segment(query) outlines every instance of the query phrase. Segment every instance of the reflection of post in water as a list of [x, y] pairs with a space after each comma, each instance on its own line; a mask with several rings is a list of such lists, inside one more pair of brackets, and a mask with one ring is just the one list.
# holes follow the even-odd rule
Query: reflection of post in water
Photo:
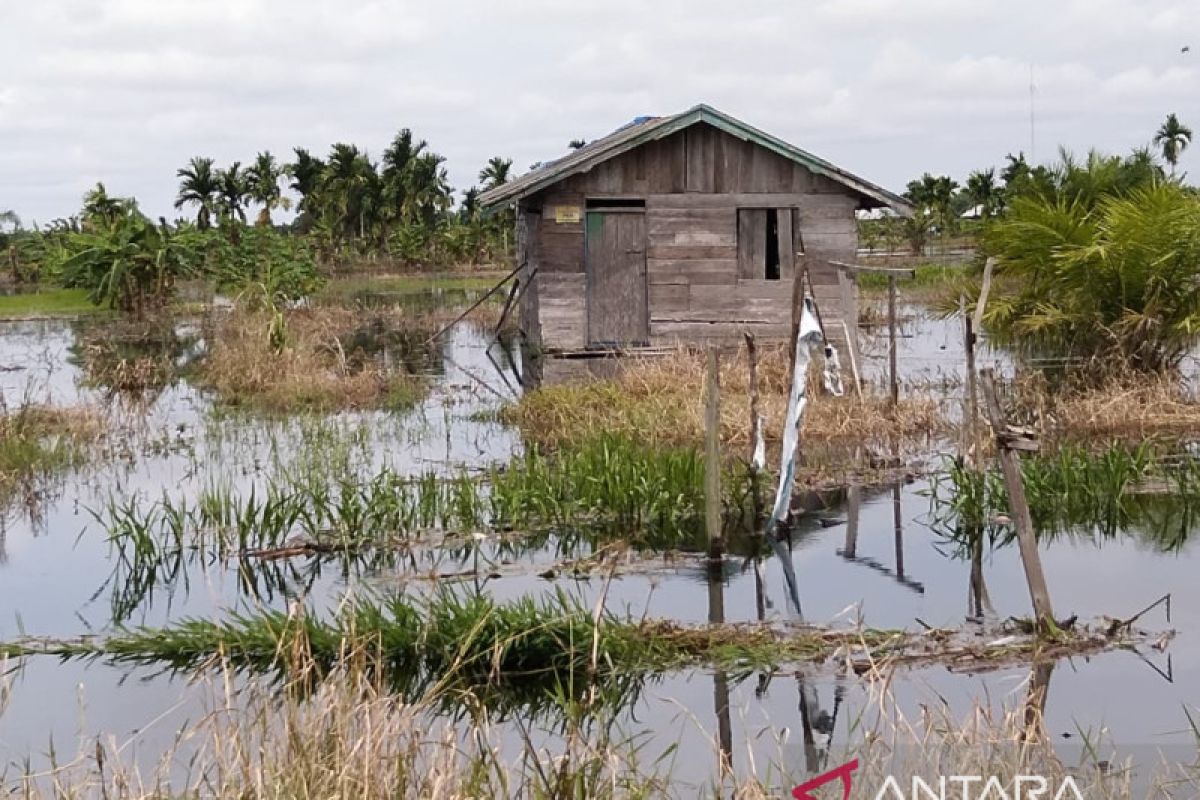
[[[805, 755], [805, 768], [810, 775], [823, 771], [827, 762], [838, 715], [845, 691], [843, 676], [838, 677], [834, 692], [834, 701], [832, 713], [824, 711], [820, 708], [819, 698], [816, 687], [806, 681], [803, 673], [797, 673], [797, 680], [802, 736]], [[817, 737], [819, 733], [824, 740], [818, 744]]]
[[972, 526], [967, 535], [971, 556], [971, 564], [969, 582], [969, 602], [968, 615], [979, 620], [987, 613], [993, 612], [986, 586], [983, 571], [983, 555], [985, 532], [981, 526]]
[[757, 620], [761, 622], [766, 620], [767, 601], [766, 597], [762, 558], [756, 555], [753, 560], [753, 566], [755, 582], [755, 591], [756, 613]]
[[[728, 677], [724, 671], [718, 669], [714, 674], [714, 711], [717, 718], [720, 756], [720, 773], [723, 778], [732, 772], [732, 730], [729, 705], [729, 694]], [[708, 569], [708, 592], [709, 610], [708, 619], [710, 624], [720, 624], [724, 623], [723, 576], [719, 561]]]
[[895, 547], [895, 569], [897, 579], [903, 582], [905, 575], [903, 545], [903, 530], [900, 485], [898, 481], [893, 488], [893, 516]]
[[861, 487], [856, 481], [852, 481], [847, 490], [847, 512], [846, 535], [842, 555], [848, 559], [855, 559], [856, 553], [861, 504]]
[[1035, 663], [1032, 668], [1024, 710], [1024, 728], [1021, 741], [1037, 741], [1046, 739], [1044, 719], [1049, 684], [1055, 664], [1054, 660], [1040, 663]]

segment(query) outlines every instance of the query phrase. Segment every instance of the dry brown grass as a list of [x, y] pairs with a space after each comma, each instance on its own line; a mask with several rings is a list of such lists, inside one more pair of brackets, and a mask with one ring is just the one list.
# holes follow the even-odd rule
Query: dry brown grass
[[[829, 749], [819, 741], [802, 751], [799, 737], [813, 732], [795, 716], [733, 741], [734, 770], [723, 775], [715, 722], [703, 711], [689, 716], [696, 733], [712, 741], [684, 752], [685, 759], [662, 757], [679, 744], [675, 736], [653, 738], [625, 728], [632, 724], [570, 724], [548, 736], [522, 733], [529, 724], [503, 726], [490, 722], [486, 714], [438, 717], [435, 704], [407, 704], [358, 674], [336, 674], [302, 694], [276, 686], [252, 684], [236, 690], [233, 676], [218, 674], [201, 682], [211, 712], [181, 728], [169, 750], [155, 764], [145, 748], [110, 736], [82, 740], [73, 758], [60, 751], [54, 765], [38, 773], [31, 764], [12, 764], [2, 776], [11, 795], [32, 798], [104, 797], [114, 800], [172, 796], [248, 800], [287, 798], [422, 798], [440, 800], [475, 798], [674, 798], [721, 797], [751, 800], [784, 797], [792, 786], [854, 758], [858, 763], [852, 777], [858, 796], [895, 796], [880, 790], [889, 775], [900, 780], [904, 797], [914, 775], [936, 786], [941, 775], [995, 776], [1009, 797], [1017, 775], [1042, 775], [1052, 788], [1046, 798], [1070, 775], [1086, 798], [1194, 797], [1199, 780], [1194, 764], [1163, 759], [1137, 765], [1146, 785], [1135, 788], [1128, 758], [1104, 739], [1085, 737], [1078, 758], [1061, 755], [1042, 721], [1049, 672], [1043, 664], [1000, 705], [987, 700], [956, 711], [938, 697], [910, 712], [893, 696], [893, 678], [886, 676], [865, 685], [865, 698], [850, 697]], [[841, 796], [838, 781], [817, 793], [822, 797]], [[978, 782], [970, 797], [984, 797]], [[740, 703], [730, 710], [741, 718]]]
[[91, 407], [56, 407], [26, 403], [13, 411], [0, 406], [0, 504], [7, 503], [16, 496], [24, 496], [29, 503], [37, 500], [43, 478], [82, 462], [87, 454], [88, 446], [100, 438], [105, 430], [104, 418]]
[[1089, 385], [1068, 386], [1052, 389], [1040, 373], [1020, 375], [1012, 387], [1013, 414], [1025, 423], [1034, 424], [1049, 436], [1071, 439], [1100, 438], [1138, 439], [1156, 435], [1175, 436], [1200, 433], [1200, 404], [1178, 375], [1116, 375], [1099, 386]]
[[342, 343], [345, 337], [375, 322], [384, 329], [406, 325], [419, 332], [436, 330], [427, 320], [401, 319], [397, 313], [370, 312], [337, 307], [294, 311], [286, 313], [286, 345], [277, 352], [268, 337], [272, 319], [268, 312], [235, 311], [216, 323], [213, 345], [199, 372], [199, 382], [229, 404], [276, 412], [304, 410], [326, 411], [407, 405], [420, 397], [425, 378], [385, 367], [376, 360], [359, 358]]
[[95, 409], [87, 406], [65, 407], [42, 405], [26, 405], [11, 412], [0, 408], [0, 439], [25, 436], [64, 436], [80, 441], [96, 439], [104, 430], [103, 416]]
[[[704, 430], [704, 354], [680, 349], [667, 355], [631, 359], [613, 379], [545, 386], [526, 395], [519, 404], [505, 409], [505, 418], [539, 443], [553, 445], [574, 442], [600, 432], [612, 432], [659, 444], [700, 444]], [[934, 398], [928, 397], [904, 397], [894, 411], [888, 407], [887, 398], [865, 392], [860, 399], [849, 386], [847, 394], [839, 399], [814, 390], [804, 420], [801, 441], [825, 445], [890, 445], [898, 441], [924, 440], [946, 429]], [[720, 373], [721, 391], [721, 440], [728, 453], [750, 454], [750, 405], [747, 355], [744, 348], [722, 356]], [[766, 419], [764, 434], [769, 443], [780, 439], [786, 409], [788, 385], [788, 354], [785, 346], [761, 347], [759, 362], [760, 407]]]

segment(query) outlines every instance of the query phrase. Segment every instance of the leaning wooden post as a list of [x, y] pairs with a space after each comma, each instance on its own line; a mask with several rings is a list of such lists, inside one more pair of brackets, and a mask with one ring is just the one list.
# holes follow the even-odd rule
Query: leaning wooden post
[[888, 273], [888, 314], [889, 336], [889, 376], [890, 404], [893, 410], [898, 404], [897, 348], [896, 296], [897, 292], [896, 277], [894, 273]]
[[972, 447], [978, 447], [978, 438], [976, 432], [978, 413], [975, 361], [975, 346], [978, 340], [978, 333], [982, 329], [984, 312], [990, 289], [995, 262], [994, 258], [988, 257], [985, 262], [980, 293], [977, 299], [974, 311], [969, 323], [968, 335], [969, 339], [969, 364], [968, 387], [972, 412], [971, 425]]
[[1005, 421], [996, 392], [993, 369], [981, 370], [980, 378], [987, 412], [994, 434], [1006, 486], [1012, 518], [1017, 530], [1018, 544], [1034, 609], [1037, 631], [1048, 634], [1055, 626], [1050, 598], [1042, 566], [1034, 529], [1024, 489], [1017, 448], [1036, 449], [1036, 445], [1011, 433]]
[[721, 507], [722, 503], [720, 473], [721, 469], [719, 436], [720, 430], [719, 391], [719, 364], [717, 350], [714, 345], [708, 345], [707, 354], [705, 431], [706, 437], [705, 472], [705, 519], [709, 559], [715, 561], [721, 559], [723, 548], [721, 525]]

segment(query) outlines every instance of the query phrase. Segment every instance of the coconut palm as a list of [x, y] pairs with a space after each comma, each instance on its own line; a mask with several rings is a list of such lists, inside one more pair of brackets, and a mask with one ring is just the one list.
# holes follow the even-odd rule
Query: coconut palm
[[322, 160], [311, 155], [307, 149], [301, 148], [294, 148], [295, 161], [285, 166], [285, 172], [291, 179], [289, 187], [301, 196], [296, 209], [301, 213], [313, 213], [315, 204], [314, 198], [319, 190], [325, 165]]
[[180, 180], [179, 190], [174, 205], [177, 209], [189, 204], [197, 206], [196, 226], [203, 230], [210, 227], [212, 217], [216, 209], [217, 199], [220, 187], [217, 174], [213, 167], [214, 162], [212, 158], [194, 157], [189, 162], [188, 166], [177, 171], [177, 176]]
[[1154, 136], [1154, 143], [1160, 146], [1164, 160], [1170, 165], [1171, 176], [1174, 177], [1179, 157], [1191, 142], [1192, 136], [1192, 130], [1181, 123], [1175, 113], [1170, 113], [1167, 117]]
[[398, 221], [402, 217], [406, 199], [411, 182], [411, 175], [414, 163], [425, 152], [427, 145], [425, 140], [415, 141], [411, 129], [405, 128], [398, 132], [389, 146], [384, 152], [382, 160], [382, 198], [384, 217], [390, 222]]
[[511, 174], [512, 159], [506, 159], [499, 157], [491, 157], [484, 168], [479, 172], [479, 179], [485, 191], [493, 189], [508, 182]]
[[218, 187], [216, 200], [222, 219], [228, 221], [246, 223], [245, 206], [248, 197], [248, 182], [247, 173], [241, 169], [241, 161], [233, 161], [229, 167], [216, 172]]
[[365, 239], [368, 224], [379, 209], [379, 179], [374, 166], [366, 154], [353, 145], [338, 142], [333, 146], [321, 178], [322, 213], [334, 229], [343, 237], [350, 238], [356, 235]]
[[85, 226], [90, 228], [105, 227], [111, 224], [122, 215], [125, 211], [136, 207], [135, 203], [128, 199], [110, 196], [102, 182], [98, 182], [95, 187], [84, 195], [82, 215]]
[[246, 172], [247, 186], [249, 197], [262, 206], [256, 221], [257, 226], [271, 226], [271, 211], [281, 207], [286, 210], [290, 207], [290, 200], [283, 196], [278, 180], [284, 175], [284, 171], [269, 151], [263, 151], [257, 155], [254, 163]]
[[995, 168], [989, 168], [985, 170], [972, 172], [968, 177], [964, 192], [972, 205], [979, 208], [981, 218], [991, 218], [1003, 208], [1003, 195], [1000, 188], [995, 179]]
[[409, 173], [408, 188], [404, 212], [406, 219], [418, 221], [431, 230], [438, 219], [450, 207], [452, 200], [452, 192], [449, 186], [446, 171], [443, 165], [446, 159], [438, 154], [426, 152], [420, 155], [413, 162]]

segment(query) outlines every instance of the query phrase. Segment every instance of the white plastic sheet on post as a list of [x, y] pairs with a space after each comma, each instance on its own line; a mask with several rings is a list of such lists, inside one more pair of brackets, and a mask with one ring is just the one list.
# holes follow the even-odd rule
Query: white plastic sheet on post
[[783, 435], [779, 481], [774, 505], [766, 528], [768, 535], [772, 535], [786, 515], [790, 505], [796, 465], [797, 446], [802, 415], [807, 403], [807, 374], [812, 347], [822, 341], [823, 335], [810, 298], [805, 298], [801, 316], [793, 366], [793, 381], [790, 392]]
[[844, 390], [841, 375], [841, 366], [837, 350], [832, 344], [827, 342], [825, 346], [825, 367], [823, 374], [825, 388], [831, 395], [839, 397], [843, 396]]
[[760, 473], [765, 469], [766, 463], [766, 457], [764, 433], [765, 419], [761, 413], [757, 415], [756, 435], [752, 457], [752, 464], [756, 472]]

